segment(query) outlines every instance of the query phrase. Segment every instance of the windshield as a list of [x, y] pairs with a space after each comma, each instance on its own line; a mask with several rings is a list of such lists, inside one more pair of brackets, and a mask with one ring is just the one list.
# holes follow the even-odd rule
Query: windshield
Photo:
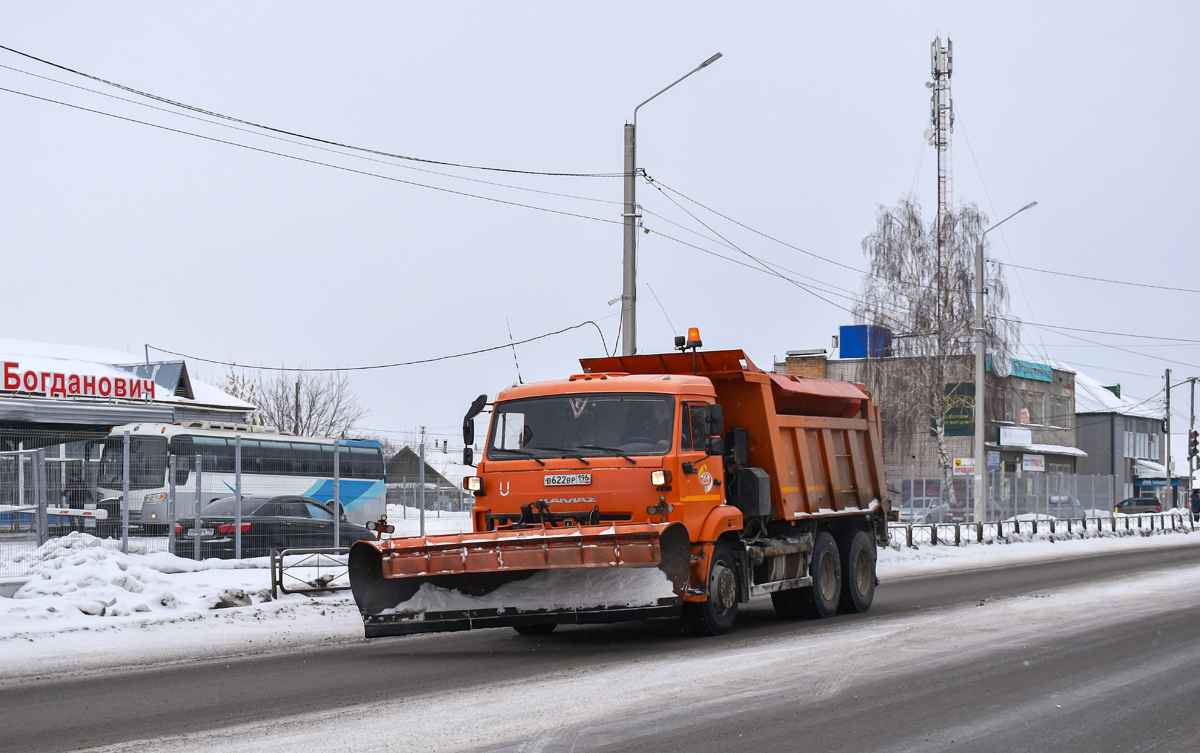
[[[130, 436], [130, 490], [161, 488], [165, 485], [165, 472], [167, 465], [167, 440], [163, 437]], [[106, 439], [103, 450], [98, 486], [108, 489], [120, 489], [123, 485], [123, 445], [124, 441], [122, 436], [111, 436]]]
[[635, 455], [664, 455], [671, 449], [675, 416], [674, 397], [649, 394], [584, 394], [533, 398], [503, 402], [495, 406], [487, 456], [492, 459], [513, 459], [521, 457], [554, 458], [574, 456]]

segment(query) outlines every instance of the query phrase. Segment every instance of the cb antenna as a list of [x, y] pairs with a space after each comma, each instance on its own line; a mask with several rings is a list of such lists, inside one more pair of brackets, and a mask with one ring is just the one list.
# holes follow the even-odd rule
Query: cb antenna
[[513, 354], [518, 377], [518, 383], [523, 385], [523, 382], [519, 367], [519, 363], [511, 330], [511, 325], [506, 317], [506, 325], [508, 329], [508, 333], [510, 338], [510, 344]]

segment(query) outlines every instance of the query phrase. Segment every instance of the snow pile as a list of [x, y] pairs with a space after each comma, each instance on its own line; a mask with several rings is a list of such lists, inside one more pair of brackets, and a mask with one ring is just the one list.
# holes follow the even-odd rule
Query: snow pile
[[540, 571], [526, 579], [506, 583], [490, 593], [480, 596], [473, 596], [424, 583], [412, 598], [384, 614], [422, 614], [426, 612], [458, 611], [478, 609], [512, 609], [520, 611], [580, 609], [603, 607], [627, 607], [656, 605], [660, 599], [674, 596], [673, 585], [664, 572], [656, 568], [616, 568], [560, 569]]
[[[30, 619], [46, 619], [79, 616], [118, 618], [155, 612], [176, 612], [181, 608], [208, 609], [252, 602], [245, 589], [229, 584], [185, 584], [170, 575], [211, 570], [253, 569], [254, 561], [211, 560], [203, 562], [182, 559], [163, 552], [126, 554], [121, 552], [119, 542], [73, 531], [69, 536], [44, 544], [29, 555], [32, 565], [30, 580], [16, 592], [7, 612]], [[7, 620], [0, 623], [0, 636], [5, 636], [19, 622]], [[252, 596], [260, 601], [270, 601], [270, 593], [261, 587]]]

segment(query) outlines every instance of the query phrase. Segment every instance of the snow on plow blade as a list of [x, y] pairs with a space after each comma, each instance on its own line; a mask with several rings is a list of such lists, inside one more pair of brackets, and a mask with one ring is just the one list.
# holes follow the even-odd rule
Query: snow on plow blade
[[686, 529], [679, 523], [525, 529], [357, 542], [349, 554], [349, 574], [353, 595], [362, 615], [367, 638], [425, 632], [455, 631], [490, 627], [556, 623], [604, 623], [680, 614], [690, 566], [690, 542]]

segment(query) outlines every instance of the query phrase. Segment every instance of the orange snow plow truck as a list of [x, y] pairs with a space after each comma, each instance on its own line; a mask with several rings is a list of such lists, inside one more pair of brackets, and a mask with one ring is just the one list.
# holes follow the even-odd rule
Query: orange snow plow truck
[[[525, 634], [547, 633], [560, 623], [602, 623], [657, 617], [682, 617], [698, 634], [721, 634], [734, 626], [739, 604], [768, 593], [781, 618], [826, 617], [838, 611], [863, 612], [871, 606], [876, 584], [876, 547], [887, 543], [890, 508], [883, 469], [879, 413], [863, 385], [763, 372], [740, 350], [698, 352], [699, 334], [693, 329], [677, 353], [582, 359], [583, 373], [565, 379], [511, 387], [497, 395], [478, 472], [462, 483], [475, 494], [472, 533], [356, 542], [349, 555], [350, 579], [367, 637], [510, 626]], [[470, 466], [475, 418], [487, 404], [481, 395], [464, 419], [465, 461]]]

